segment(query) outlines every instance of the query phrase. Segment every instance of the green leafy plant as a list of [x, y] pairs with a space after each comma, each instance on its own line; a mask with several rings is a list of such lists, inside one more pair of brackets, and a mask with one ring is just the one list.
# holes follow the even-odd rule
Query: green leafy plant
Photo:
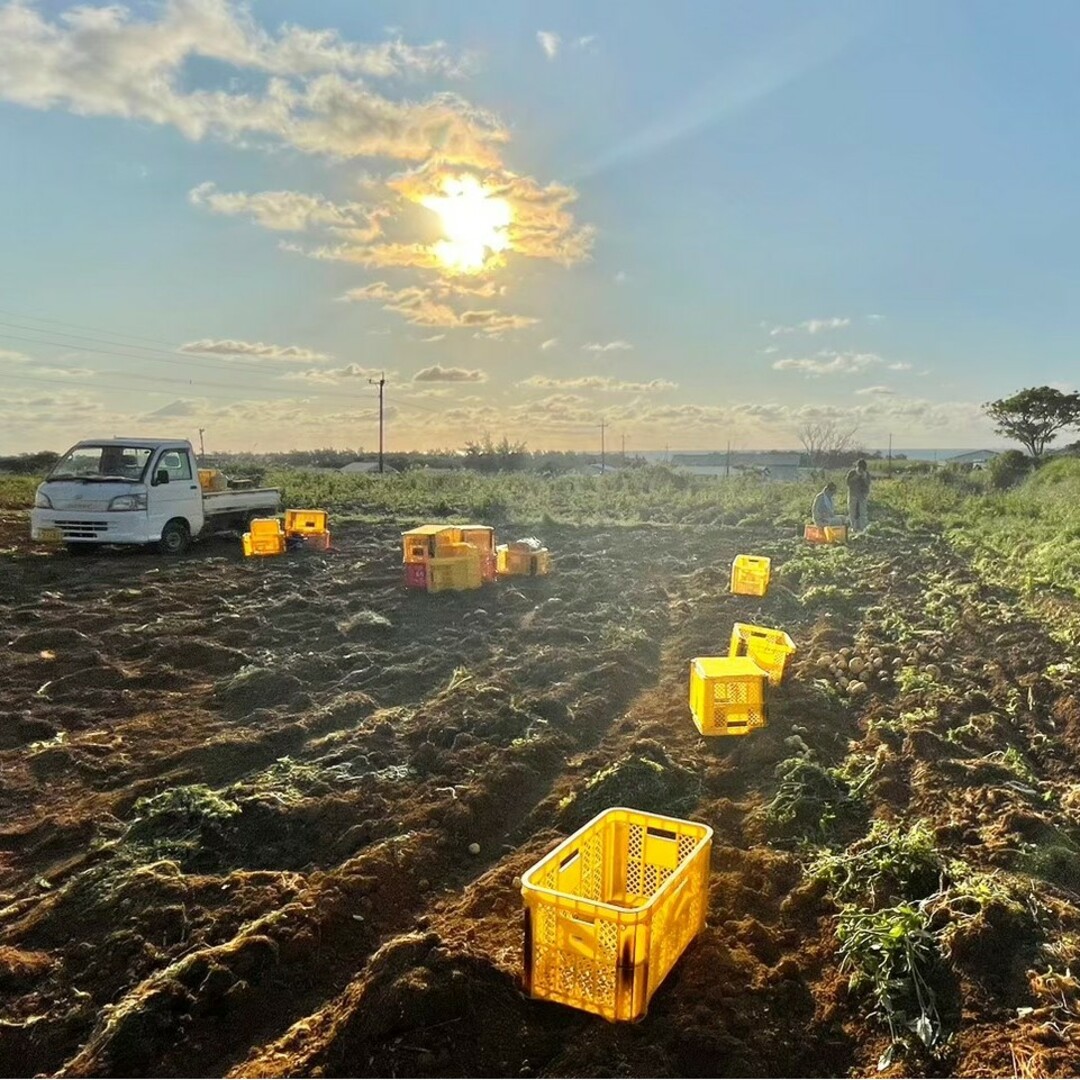
[[923, 909], [909, 904], [899, 904], [873, 912], [850, 907], [840, 914], [837, 928], [842, 970], [850, 973], [849, 984], [854, 992], [868, 992], [875, 1004], [872, 1015], [887, 1026], [891, 1037], [890, 1046], [878, 1063], [879, 1071], [890, 1066], [897, 1049], [914, 1041], [927, 1050], [934, 1050], [943, 1040], [942, 1024], [933, 987], [934, 969], [941, 962], [939, 946]]
[[810, 866], [810, 875], [826, 881], [838, 901], [875, 909], [890, 903], [916, 901], [934, 893], [945, 867], [935, 847], [933, 833], [925, 822], [917, 822], [908, 828], [875, 820], [868, 835], [841, 852], [824, 853]]

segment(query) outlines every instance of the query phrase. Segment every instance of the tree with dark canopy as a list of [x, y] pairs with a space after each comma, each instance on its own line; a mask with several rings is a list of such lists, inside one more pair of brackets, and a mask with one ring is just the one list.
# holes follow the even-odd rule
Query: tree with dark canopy
[[1037, 462], [1042, 457], [1048, 444], [1065, 428], [1080, 426], [1080, 392], [1066, 393], [1048, 386], [1021, 390], [1009, 397], [987, 403], [982, 407], [996, 424], [995, 431], [1022, 444]]

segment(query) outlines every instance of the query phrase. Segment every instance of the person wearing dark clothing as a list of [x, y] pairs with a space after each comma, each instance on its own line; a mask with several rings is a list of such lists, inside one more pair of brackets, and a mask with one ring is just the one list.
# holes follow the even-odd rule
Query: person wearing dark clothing
[[868, 502], [871, 482], [866, 461], [861, 458], [847, 475], [846, 480], [848, 492], [848, 507], [852, 530], [857, 532], [865, 530], [868, 525]]

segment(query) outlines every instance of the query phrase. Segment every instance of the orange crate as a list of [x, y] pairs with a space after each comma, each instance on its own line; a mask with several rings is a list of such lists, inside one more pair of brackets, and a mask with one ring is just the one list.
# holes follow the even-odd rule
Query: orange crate
[[742, 735], [766, 726], [765, 687], [766, 673], [749, 657], [700, 657], [691, 661], [690, 672], [689, 705], [695, 724], [703, 735]]
[[788, 660], [797, 651], [795, 643], [785, 631], [736, 622], [732, 631], [729, 650], [729, 657], [748, 656], [767, 674], [770, 684], [777, 685], [782, 681]]
[[285, 513], [284, 530], [287, 535], [301, 535], [305, 536], [326, 534], [329, 514], [324, 510], [287, 509]]
[[645, 1016], [651, 998], [688, 945], [703, 930], [707, 911], [712, 830], [706, 825], [626, 808], [606, 809], [523, 874], [521, 891], [524, 903], [524, 990], [534, 998], [558, 1002], [601, 1016], [610, 1021], [633, 1021]]
[[736, 556], [732, 566], [730, 591], [735, 594], [764, 597], [767, 591], [770, 579], [771, 560], [767, 557], [745, 555], [741, 554]]
[[847, 543], [847, 525], [831, 526], [819, 526], [807, 524], [804, 529], [804, 539], [812, 543]]

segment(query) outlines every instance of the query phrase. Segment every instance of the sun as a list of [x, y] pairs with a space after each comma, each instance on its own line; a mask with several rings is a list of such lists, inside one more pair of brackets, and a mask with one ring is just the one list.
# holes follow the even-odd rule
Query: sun
[[474, 273], [483, 270], [490, 256], [506, 250], [510, 246], [507, 231], [512, 219], [511, 207], [506, 200], [492, 196], [472, 175], [458, 178], [446, 177], [442, 184], [443, 195], [426, 196], [420, 200], [422, 205], [436, 213], [441, 219], [444, 238], [433, 245], [432, 250], [444, 267], [455, 272]]

